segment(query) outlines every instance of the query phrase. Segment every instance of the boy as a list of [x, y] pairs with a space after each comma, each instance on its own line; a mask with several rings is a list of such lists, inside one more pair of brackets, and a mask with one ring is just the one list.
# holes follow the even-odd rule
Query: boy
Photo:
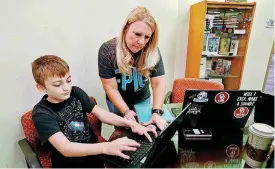
[[66, 62], [57, 56], [51, 55], [45, 55], [35, 60], [32, 64], [32, 70], [33, 76], [36, 82], [36, 86], [39, 91], [46, 93], [38, 104], [35, 105], [32, 114], [32, 118], [42, 144], [46, 144], [52, 151], [51, 157], [52, 163], [52, 167], [64, 167], [68, 168], [79, 167], [94, 167], [98, 168], [103, 167], [103, 162], [96, 154], [103, 154], [114, 155], [129, 159], [129, 156], [125, 155], [122, 151], [135, 151], [140, 145], [133, 140], [124, 137], [111, 142], [97, 143], [96, 137], [89, 125], [86, 115], [87, 112], [91, 112], [100, 120], [104, 123], [119, 126], [131, 127], [132, 131], [145, 136], [151, 141], [148, 131], [152, 132], [156, 135], [154, 128], [145, 127], [135, 122], [120, 117], [112, 113], [109, 113], [99, 107], [89, 99], [88, 95], [80, 88], [71, 85], [71, 76], [69, 71], [69, 67]]

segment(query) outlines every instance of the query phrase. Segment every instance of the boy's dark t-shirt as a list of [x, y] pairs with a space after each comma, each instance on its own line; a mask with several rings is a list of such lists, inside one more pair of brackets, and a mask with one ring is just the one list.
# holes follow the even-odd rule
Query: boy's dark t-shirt
[[59, 152], [49, 143], [48, 139], [54, 134], [58, 132], [62, 132], [70, 142], [87, 143], [97, 143], [97, 138], [92, 129], [87, 118], [86, 113], [91, 112], [95, 105], [94, 101], [91, 101], [87, 94], [81, 89], [75, 86], [73, 86], [71, 91], [70, 98], [62, 102], [58, 103], [52, 103], [47, 100], [47, 94], [41, 100], [34, 108], [32, 112], [32, 118], [42, 144], [44, 146], [51, 149], [52, 153], [51, 155], [52, 161], [52, 166], [55, 167], [82, 167], [82, 166], [86, 167], [87, 158], [89, 158], [88, 164], [92, 165], [87, 167], [98, 167], [102, 164], [93, 163], [92, 161], [99, 162], [98, 158], [97, 156], [77, 157], [65, 157]]
[[[133, 66], [131, 75], [127, 75], [119, 73], [118, 69], [116, 51], [117, 42], [116, 38], [114, 38], [104, 43], [103, 43], [99, 50], [98, 57], [98, 63], [99, 75], [101, 78], [108, 79], [115, 77], [117, 82], [118, 89], [123, 99], [130, 108], [134, 104], [138, 103], [147, 99], [151, 96], [149, 86], [149, 79], [144, 77], [136, 71], [135, 64]], [[155, 66], [151, 72], [150, 77], [155, 77], [160, 76], [165, 74], [165, 72], [160, 52], [158, 51], [160, 58], [159, 62]], [[135, 59], [135, 63], [137, 63], [139, 57], [141, 52], [137, 52], [134, 57]], [[109, 101], [110, 99], [106, 96]]]

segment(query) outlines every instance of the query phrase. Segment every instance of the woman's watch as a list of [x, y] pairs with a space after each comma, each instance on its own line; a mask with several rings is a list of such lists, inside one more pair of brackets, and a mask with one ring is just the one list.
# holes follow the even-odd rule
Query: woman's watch
[[160, 116], [165, 112], [161, 109], [152, 109], [152, 114], [155, 113], [159, 114]]

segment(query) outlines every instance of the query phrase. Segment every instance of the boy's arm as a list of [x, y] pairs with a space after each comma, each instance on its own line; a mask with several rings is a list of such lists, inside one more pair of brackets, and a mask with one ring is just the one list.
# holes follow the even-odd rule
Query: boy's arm
[[98, 143], [90, 144], [86, 143], [82, 143], [70, 142], [65, 136], [62, 132], [58, 132], [54, 134], [48, 139], [51, 144], [63, 155], [67, 157], [79, 157], [91, 155], [103, 154], [114, 155], [119, 156], [123, 158], [129, 159], [129, 156], [126, 155], [121, 152], [123, 151], [135, 151], [136, 147], [140, 146], [138, 143], [133, 140], [131, 140], [127, 138], [121, 138], [111, 142]]

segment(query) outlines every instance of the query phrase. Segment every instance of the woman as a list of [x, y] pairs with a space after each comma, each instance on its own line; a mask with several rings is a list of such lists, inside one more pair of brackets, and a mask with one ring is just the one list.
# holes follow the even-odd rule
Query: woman
[[158, 27], [155, 20], [147, 9], [143, 7], [138, 7], [129, 14], [126, 20], [126, 22], [123, 26], [120, 36], [103, 43], [99, 50], [98, 59], [99, 75], [107, 96], [106, 99], [107, 104], [110, 111], [123, 116], [130, 120], [135, 120], [136, 113], [133, 110], [133, 105], [137, 103], [150, 103], [150, 98], [149, 81], [150, 81], [153, 93], [153, 107], [151, 120], [145, 125], [155, 123], [162, 131], [168, 123], [160, 116], [163, 114], [162, 107], [165, 95], [165, 79], [164, 75], [165, 73], [161, 55], [157, 47], [158, 37]]

